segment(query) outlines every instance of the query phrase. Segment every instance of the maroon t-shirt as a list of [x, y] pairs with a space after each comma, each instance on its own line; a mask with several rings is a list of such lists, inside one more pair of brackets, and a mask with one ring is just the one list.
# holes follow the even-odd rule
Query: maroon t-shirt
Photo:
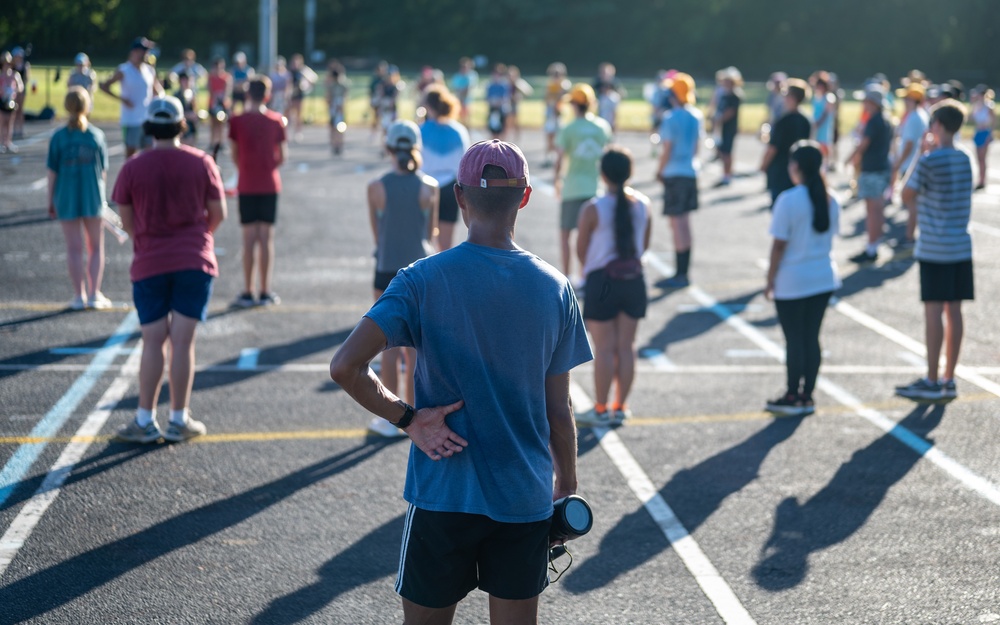
[[133, 244], [134, 256], [130, 272], [131, 280], [135, 282], [157, 275], [186, 270], [201, 270], [213, 276], [218, 276], [218, 265], [214, 250], [214, 238], [208, 227], [207, 201], [222, 199], [224, 191], [219, 171], [212, 158], [200, 150], [183, 145], [176, 149], [149, 149], [126, 161], [118, 176], [112, 196], [115, 203], [132, 206], [134, 230]]
[[264, 113], [252, 111], [234, 117], [230, 120], [229, 138], [238, 144], [238, 168], [239, 172], [238, 193], [244, 195], [268, 195], [281, 193], [281, 182], [278, 170], [278, 159], [281, 144], [287, 139], [281, 114], [269, 110]]

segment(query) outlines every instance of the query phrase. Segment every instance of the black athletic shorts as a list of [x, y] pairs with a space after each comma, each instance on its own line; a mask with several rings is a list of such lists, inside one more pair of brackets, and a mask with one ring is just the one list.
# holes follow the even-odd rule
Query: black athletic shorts
[[240, 223], [244, 225], [259, 222], [274, 224], [276, 220], [277, 202], [277, 194], [259, 194], [249, 195], [239, 194], [239, 201]]
[[443, 185], [440, 189], [439, 211], [438, 218], [440, 222], [456, 223], [458, 219], [459, 208], [455, 194], [454, 187], [454, 182]]
[[610, 321], [622, 312], [635, 319], [645, 318], [648, 300], [645, 282], [643, 276], [624, 280], [615, 280], [608, 277], [604, 269], [600, 269], [587, 274], [584, 292], [584, 303], [583, 318], [598, 321]]
[[667, 216], [678, 216], [696, 210], [698, 206], [698, 190], [696, 177], [669, 177], [663, 179], [664, 193], [663, 214]]
[[398, 271], [386, 272], [381, 272], [376, 269], [373, 285], [374, 290], [385, 291], [393, 278], [397, 275]]
[[920, 270], [921, 302], [948, 302], [974, 299], [973, 265], [971, 260], [952, 263], [937, 263], [925, 261], [919, 261]]
[[482, 515], [427, 511], [410, 505], [406, 515], [399, 568], [395, 589], [402, 597], [418, 605], [430, 608], [444, 608], [461, 601], [469, 592], [477, 587], [495, 597], [508, 600], [525, 600], [538, 596], [548, 584], [547, 573], [549, 543], [550, 519], [531, 523], [501, 523]]
[[721, 134], [720, 141], [717, 146], [718, 153], [719, 152], [727, 155], [732, 153], [736, 132], [735, 130], [723, 130]]

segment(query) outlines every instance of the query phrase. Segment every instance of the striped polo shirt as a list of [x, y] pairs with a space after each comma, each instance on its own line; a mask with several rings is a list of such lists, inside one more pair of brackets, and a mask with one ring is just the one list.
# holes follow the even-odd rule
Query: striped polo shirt
[[941, 148], [923, 155], [914, 167], [906, 184], [908, 188], [917, 191], [917, 216], [919, 233], [914, 252], [916, 260], [938, 263], [952, 263], [970, 260], [972, 256], [972, 243], [968, 228], [970, 219], [973, 188], [973, 174], [971, 157], [965, 152], [956, 148]]

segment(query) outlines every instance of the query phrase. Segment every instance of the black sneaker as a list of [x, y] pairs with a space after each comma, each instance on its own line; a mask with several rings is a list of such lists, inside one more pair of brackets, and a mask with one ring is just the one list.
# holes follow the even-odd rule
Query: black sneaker
[[815, 411], [815, 405], [812, 397], [803, 394], [799, 394], [799, 402], [802, 408], [803, 412], [802, 411], [803, 416], [813, 414]]
[[249, 308], [255, 306], [255, 301], [253, 296], [250, 292], [245, 292], [238, 296], [234, 301], [233, 306], [241, 308]]
[[258, 305], [263, 306], [267, 306], [276, 305], [280, 303], [280, 298], [277, 294], [273, 292], [267, 293], [262, 293], [258, 301]]
[[895, 395], [913, 400], [942, 400], [945, 396], [941, 384], [936, 381], [932, 382], [924, 378], [920, 378], [907, 385], [895, 387]]
[[812, 412], [804, 406], [800, 397], [797, 393], [786, 393], [778, 398], [767, 401], [765, 408], [768, 412], [779, 415], [788, 416], [803, 416]]
[[875, 263], [878, 257], [877, 253], [870, 253], [865, 250], [849, 258], [851, 262], [861, 265], [866, 265]]

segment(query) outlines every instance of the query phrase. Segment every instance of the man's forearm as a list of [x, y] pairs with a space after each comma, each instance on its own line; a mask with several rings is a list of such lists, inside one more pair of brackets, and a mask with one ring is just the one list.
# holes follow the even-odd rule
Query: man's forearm
[[575, 493], [577, 489], [577, 436], [574, 418], [571, 406], [567, 404], [550, 408], [548, 417], [550, 425], [550, 448], [553, 460], [553, 467], [556, 478], [556, 494], [560, 496]]

